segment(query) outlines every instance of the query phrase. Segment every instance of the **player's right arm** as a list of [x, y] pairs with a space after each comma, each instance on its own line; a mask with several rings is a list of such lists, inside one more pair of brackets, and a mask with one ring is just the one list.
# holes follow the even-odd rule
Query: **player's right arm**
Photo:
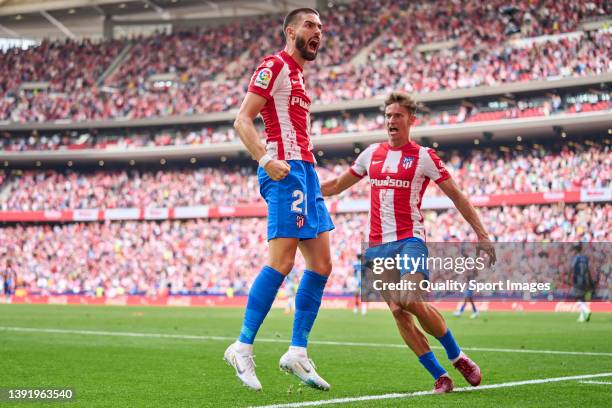
[[336, 195], [340, 193], [349, 188], [361, 180], [361, 177], [355, 176], [349, 169], [341, 175], [332, 179], [324, 181], [321, 185], [321, 191], [323, 196], [329, 196]]
[[370, 146], [361, 153], [349, 169], [339, 176], [329, 180], [327, 180], [321, 184], [321, 191], [323, 196], [329, 196], [338, 194], [349, 188], [358, 182], [368, 174], [369, 165], [372, 155], [372, 153], [377, 145], [378, 144]]
[[[261, 141], [254, 124], [254, 120], [262, 109], [266, 103], [266, 99], [259, 95], [248, 91], [246, 96], [242, 103], [234, 123], [234, 127], [246, 148], [254, 159], [259, 162], [266, 154], [266, 150], [264, 145]], [[290, 168], [287, 162], [273, 159], [264, 165], [264, 169], [272, 180], [278, 181], [286, 177], [289, 172]]]

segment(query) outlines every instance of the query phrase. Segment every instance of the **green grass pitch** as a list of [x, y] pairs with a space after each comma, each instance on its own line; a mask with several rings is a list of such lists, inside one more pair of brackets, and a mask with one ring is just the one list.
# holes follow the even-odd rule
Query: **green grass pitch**
[[[320, 373], [333, 387], [328, 393], [301, 387], [296, 379], [279, 371], [278, 360], [288, 346], [292, 316], [273, 309], [257, 337], [262, 340], [255, 345], [257, 372], [264, 388], [259, 394], [242, 387], [232, 370], [221, 360], [224, 350], [238, 332], [243, 312], [239, 309], [14, 305], [0, 305], [0, 388], [74, 388], [76, 401], [60, 403], [18, 403], [0, 402], [0, 408], [11, 406], [22, 407], [232, 407], [266, 405], [394, 393], [407, 393], [431, 389], [434, 383], [408, 348], [356, 345], [320, 344], [325, 341], [338, 342], [400, 344], [401, 340], [390, 313], [374, 310], [364, 317], [345, 310], [322, 310], [313, 330], [309, 352]], [[602, 355], [527, 353], [492, 351], [468, 351], [469, 355], [481, 365], [484, 385], [529, 380], [612, 372], [612, 314], [594, 314], [589, 324], [576, 323], [576, 314], [485, 313], [473, 321], [467, 314], [459, 318], [444, 314], [460, 345], [464, 347], [547, 350], [606, 353]], [[441, 396], [429, 395], [336, 404], [326, 406], [387, 407], [405, 406], [422, 407], [611, 407], [612, 401], [612, 380], [610, 376], [591, 379], [605, 384], [583, 383], [577, 380], [455, 393]], [[466, 382], [451, 366], [440, 348], [434, 348], [435, 353], [454, 379], [455, 387], [466, 387]], [[170, 337], [112, 335], [112, 333], [167, 333]], [[37, 329], [33, 331], [7, 330], [15, 327]], [[97, 331], [93, 334], [66, 332], [71, 331]], [[65, 332], [46, 332], [38, 329], [53, 329]], [[434, 338], [430, 344], [439, 346]]]

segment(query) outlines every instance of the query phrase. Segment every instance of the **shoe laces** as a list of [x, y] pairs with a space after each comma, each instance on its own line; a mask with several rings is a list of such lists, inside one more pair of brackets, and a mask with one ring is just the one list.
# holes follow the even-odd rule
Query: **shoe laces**
[[444, 376], [440, 376], [435, 382], [435, 388], [439, 388], [445, 380], [444, 379], [449, 377]]
[[466, 358], [460, 358], [455, 364], [457, 368], [470, 374], [474, 371], [472, 366]]
[[245, 369], [249, 372], [254, 373], [256, 365], [254, 360], [255, 356], [256, 355], [243, 355], [241, 356], [246, 365]]

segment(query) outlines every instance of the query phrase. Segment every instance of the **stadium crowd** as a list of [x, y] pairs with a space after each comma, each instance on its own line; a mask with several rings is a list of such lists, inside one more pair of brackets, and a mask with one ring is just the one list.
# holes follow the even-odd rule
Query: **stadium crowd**
[[[14, 170], [7, 173], [0, 171], [0, 210], [53, 210], [91, 208], [170, 207], [215, 204], [227, 205], [260, 202], [258, 183], [253, 167], [225, 167], [221, 166], [186, 169], [160, 169], [156, 171], [122, 170], [102, 170], [88, 173], [70, 170], [63, 172], [52, 170]], [[502, 194], [512, 192], [542, 192], [572, 190], [583, 188], [609, 188], [612, 177], [612, 163], [609, 143], [597, 143], [589, 140], [582, 144], [570, 141], [559, 150], [537, 144], [526, 146], [486, 148], [440, 152], [447, 166], [465, 192], [470, 195], [491, 194]], [[347, 169], [352, 159], [326, 160], [317, 170], [320, 178], [324, 180]], [[336, 198], [366, 198], [368, 193], [366, 185], [359, 185]], [[428, 189], [429, 196], [442, 194], [432, 183]]]
[[[307, 87], [315, 103], [360, 99], [387, 93], [391, 89], [403, 89], [410, 92], [424, 92], [539, 79], [597, 74], [610, 71], [612, 42], [609, 30], [561, 35], [576, 30], [584, 19], [608, 16], [612, 11], [605, 0], [581, 2], [566, 0], [520, 1], [503, 13], [499, 11], [508, 3], [504, 0], [484, 1], [468, 0], [459, 4], [454, 1], [359, 0], [350, 4], [339, 4], [323, 14], [326, 36], [318, 62], [306, 70]], [[115, 40], [99, 44], [72, 41], [49, 43], [24, 51], [14, 49], [0, 55], [0, 63], [9, 70], [0, 83], [0, 120], [27, 122], [121, 118], [142, 118], [173, 115], [189, 115], [229, 110], [239, 105], [249, 76], [263, 52], [280, 48], [282, 43], [279, 27], [282, 16], [277, 15], [242, 20], [217, 26], [198, 29], [180, 29], [170, 34], [160, 33], [149, 37], [130, 40]], [[124, 47], [131, 47], [126, 58], [121, 61], [117, 69], [100, 84], [96, 81]], [[451, 40], [449, 45], [436, 47], [425, 53], [417, 46]], [[518, 37], [522, 39], [551, 34], [556, 36], [543, 41], [512, 42]], [[51, 83], [50, 88], [30, 89], [21, 85], [40, 81]]]
[[[44, 293], [75, 293], [100, 294], [100, 290], [110, 296], [125, 294], [202, 293], [217, 294], [244, 293], [257, 272], [265, 255], [261, 250], [266, 246], [265, 219], [261, 218], [224, 219], [148, 222], [137, 221], [41, 225], [13, 225], [0, 229], [0, 263], [12, 258], [19, 280], [18, 285], [29, 292]], [[612, 204], [581, 204], [576, 206], [567, 205], [481, 208], [479, 212], [493, 239], [498, 242], [574, 241], [609, 241], [612, 237]], [[330, 293], [346, 293], [353, 275], [353, 262], [360, 251], [360, 240], [367, 218], [365, 213], [334, 215], [336, 229], [331, 233], [334, 270], [326, 289]], [[469, 227], [454, 210], [440, 212], [426, 211], [424, 216], [429, 242], [471, 240], [475, 238]], [[550, 270], [539, 275], [539, 279], [558, 279], [559, 271]], [[298, 255], [296, 269], [303, 270], [305, 261]], [[561, 287], [565, 282], [556, 282]]]
[[[51, 132], [40, 133], [36, 130], [27, 135], [18, 135], [5, 132], [0, 140], [0, 149], [10, 151], [22, 151], [95, 148], [100, 149], [112, 148], [121, 149], [144, 147], [178, 145], [205, 145], [239, 140], [233, 128], [227, 124], [163, 129], [136, 130], [132, 129], [116, 130], [67, 131], [63, 133]], [[598, 92], [590, 90], [561, 96], [556, 93], [549, 93], [538, 97], [520, 98], [513, 100], [503, 99], [481, 103], [465, 101], [446, 107], [433, 110], [424, 105], [419, 107], [414, 126], [448, 125], [493, 120], [506, 120], [510, 119], [553, 115], [563, 113], [574, 113], [589, 112], [612, 109], [612, 98], [610, 92]], [[314, 115], [311, 120], [311, 133], [314, 137], [342, 133], [375, 131], [384, 129], [384, 114], [379, 110], [375, 111], [354, 113], [347, 110], [338, 115], [318, 117]], [[263, 131], [257, 122], [261, 135]]]

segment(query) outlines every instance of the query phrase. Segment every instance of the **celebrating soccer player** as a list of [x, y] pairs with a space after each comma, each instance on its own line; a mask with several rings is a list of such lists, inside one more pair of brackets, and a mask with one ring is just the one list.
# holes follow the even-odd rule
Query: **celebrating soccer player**
[[[308, 7], [291, 11], [286, 17], [283, 24], [286, 46], [282, 52], [265, 57], [260, 63], [250, 81], [247, 94], [237, 115], [234, 125], [241, 139], [253, 158], [259, 162], [258, 175], [260, 191], [268, 206], [268, 223], [269, 259], [251, 286], [240, 336], [225, 352], [224, 359], [235, 368], [237, 376], [247, 386], [258, 391], [262, 388], [255, 372], [252, 350], [256, 334], [266, 316], [285, 277], [293, 268], [296, 251], [299, 247], [307, 265], [296, 293], [293, 331], [290, 349], [280, 358], [280, 368], [295, 375], [304, 383], [314, 388], [328, 390], [330, 385], [319, 376], [307, 354], [307, 342], [321, 303], [323, 291], [332, 268], [330, 254], [329, 233], [334, 227], [324, 202], [314, 165], [315, 161], [309, 134], [310, 108], [311, 101], [306, 92], [303, 71], [304, 64], [315, 59], [322, 40], [322, 25], [317, 11]], [[265, 126], [266, 144], [261, 143], [253, 121], [261, 113]]]
[[[322, 191], [325, 196], [338, 194], [369, 175], [371, 187], [371, 196], [368, 239], [370, 248], [366, 251], [366, 261], [373, 253], [393, 255], [397, 253], [417, 258], [428, 252], [425, 242], [423, 218], [420, 212], [421, 201], [429, 180], [433, 180], [452, 201], [461, 214], [474, 230], [479, 240], [478, 248], [487, 254], [491, 263], [495, 262], [495, 250], [475, 210], [466, 197], [460, 190], [433, 150], [419, 146], [410, 139], [410, 128], [415, 120], [416, 104], [408, 95], [393, 92], [385, 101], [385, 120], [388, 142], [372, 144], [360, 154], [353, 165], [339, 177], [326, 181], [322, 185]], [[406, 301], [387, 300], [403, 339], [418, 357], [420, 362], [435, 380], [434, 393], [452, 392], [453, 382], [430, 349], [427, 339], [414, 321], [413, 316], [417, 318], [423, 330], [438, 339], [446, 351], [447, 357], [471, 385], [476, 386], [481, 382], [480, 368], [462, 352], [441, 314], [431, 305], [421, 300], [411, 298]], [[425, 266], [419, 268], [417, 273], [409, 274], [405, 271], [399, 271], [403, 279], [416, 280], [428, 279], [429, 273]]]

